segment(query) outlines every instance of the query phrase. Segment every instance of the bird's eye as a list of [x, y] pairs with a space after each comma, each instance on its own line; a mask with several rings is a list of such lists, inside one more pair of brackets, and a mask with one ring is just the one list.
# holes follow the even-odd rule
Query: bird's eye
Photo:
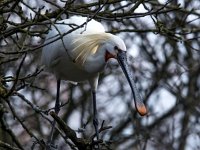
[[115, 45], [114, 49], [117, 53], [123, 50], [121, 50], [121, 49], [116, 46]]
[[114, 50], [118, 50], [120, 49], [116, 46], [115, 45]]

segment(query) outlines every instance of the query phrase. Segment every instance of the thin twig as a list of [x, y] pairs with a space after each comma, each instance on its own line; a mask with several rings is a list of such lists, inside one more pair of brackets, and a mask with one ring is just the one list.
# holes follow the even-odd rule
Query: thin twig
[[4, 148], [2, 149], [15, 150], [21, 150], [21, 147], [20, 149], [10, 145], [11, 144], [6, 143], [2, 141], [0, 141], [0, 147]]

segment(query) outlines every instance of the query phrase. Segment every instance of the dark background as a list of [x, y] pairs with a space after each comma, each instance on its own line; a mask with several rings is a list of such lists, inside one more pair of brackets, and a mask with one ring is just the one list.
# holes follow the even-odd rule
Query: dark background
[[[102, 0], [97, 2], [91, 1], [81, 1], [35, 0], [31, 1], [27, 0], [0, 0], [0, 36], [0, 149], [42, 149], [49, 135], [51, 127], [50, 120], [54, 119], [48, 113], [54, 106], [56, 91], [56, 78], [51, 74], [43, 71], [43, 67], [40, 62], [40, 57], [45, 37], [49, 30], [49, 26], [57, 20], [65, 19], [74, 15], [79, 15], [87, 17], [91, 17], [99, 21], [104, 25], [108, 32], [118, 35], [124, 40], [128, 50], [128, 61], [135, 76], [139, 90], [148, 108], [148, 115], [143, 117], [139, 116], [130, 104], [133, 98], [128, 84], [119, 66], [115, 60], [111, 60], [100, 77], [97, 99], [97, 107], [101, 124], [104, 119], [105, 121], [103, 127], [113, 126], [101, 132], [100, 137], [104, 141], [101, 143], [102, 149], [130, 150], [134, 149], [143, 150], [159, 149], [166, 150], [172, 149], [179, 150], [195, 150], [200, 149], [200, 128], [199, 123], [200, 109], [199, 105], [200, 97], [200, 18], [200, 0], [158, 0], [140, 0], [136, 1]], [[85, 127], [84, 131], [76, 134], [77, 136], [88, 140], [94, 133], [94, 128], [92, 124], [92, 106], [88, 82], [79, 84], [76, 86], [63, 81], [61, 85], [61, 100], [63, 105], [59, 117], [66, 122], [69, 127], [76, 131], [81, 128]], [[75, 145], [63, 132], [61, 127], [58, 127], [59, 131], [54, 134], [54, 141], [58, 149], [76, 149]]]

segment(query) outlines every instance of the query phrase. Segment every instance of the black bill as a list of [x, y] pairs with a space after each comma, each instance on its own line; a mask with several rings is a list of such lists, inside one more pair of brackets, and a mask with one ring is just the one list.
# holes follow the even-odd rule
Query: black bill
[[134, 102], [136, 109], [141, 116], [142, 114], [142, 116], [147, 114], [147, 110], [144, 104], [138, 91], [132, 75], [130, 71], [129, 70], [127, 60], [126, 52], [121, 50], [118, 53], [117, 58], [118, 62], [120, 65], [126, 77], [131, 88], [133, 94]]

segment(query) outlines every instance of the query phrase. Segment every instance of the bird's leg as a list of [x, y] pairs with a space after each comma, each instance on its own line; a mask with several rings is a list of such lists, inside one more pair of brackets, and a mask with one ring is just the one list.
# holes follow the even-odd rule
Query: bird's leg
[[93, 105], [93, 126], [94, 124], [96, 134], [97, 140], [99, 140], [99, 136], [98, 125], [99, 124], [98, 121], [98, 116], [96, 106], [96, 91], [92, 91], [92, 95]]
[[[57, 90], [56, 97], [55, 108], [54, 109], [56, 114], [58, 114], [60, 110], [60, 104], [59, 100], [60, 92], [60, 81], [62, 80], [58, 79], [57, 82]], [[51, 149], [50, 146], [51, 148], [53, 138], [53, 134], [56, 122], [54, 119], [52, 126], [51, 132], [48, 140], [48, 146], [49, 148], [47, 149]]]
[[[98, 124], [98, 117], [96, 105], [96, 94], [98, 83], [99, 74], [96, 75], [96, 77], [95, 75], [93, 79], [92, 77], [89, 81], [91, 88], [92, 97], [93, 105], [93, 125], [94, 125], [97, 139], [98, 142], [99, 139], [99, 135]], [[98, 145], [98, 150], [99, 148], [99, 143], [97, 142], [98, 144], [97, 147]]]

